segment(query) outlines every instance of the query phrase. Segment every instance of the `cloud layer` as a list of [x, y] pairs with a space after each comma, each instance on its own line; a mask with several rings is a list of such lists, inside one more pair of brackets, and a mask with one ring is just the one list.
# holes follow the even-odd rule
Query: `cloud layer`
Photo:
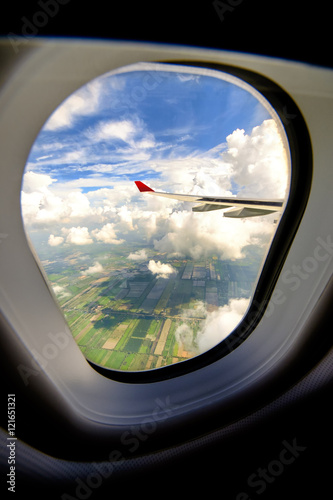
[[[22, 196], [22, 208], [26, 225], [31, 228], [49, 230], [48, 242], [52, 246], [65, 244], [84, 245], [99, 242], [116, 245], [129, 241], [152, 245], [158, 251], [173, 256], [185, 256], [197, 259], [214, 253], [225, 258], [241, 258], [245, 247], [252, 244], [266, 245], [274, 232], [273, 216], [234, 220], [221, 217], [223, 212], [197, 213], [191, 212], [192, 204], [145, 196], [138, 192], [133, 182], [123, 177], [112, 179], [112, 188], [87, 189], [72, 188], [73, 181], [59, 183], [54, 176], [28, 171], [25, 175]], [[173, 160], [155, 160], [154, 167], [160, 176], [150, 183], [156, 189], [194, 194], [209, 194], [232, 195], [232, 189], [237, 189], [239, 196], [252, 196], [278, 198], [286, 193], [288, 167], [286, 155], [277, 126], [273, 120], [266, 120], [259, 126], [254, 127], [250, 134], [238, 129], [228, 136], [224, 146], [193, 157]], [[128, 140], [135, 129], [128, 125], [118, 129], [118, 136]], [[101, 176], [84, 179], [83, 186], [95, 179], [98, 185]], [[116, 134], [115, 129], [110, 128], [108, 134]]]

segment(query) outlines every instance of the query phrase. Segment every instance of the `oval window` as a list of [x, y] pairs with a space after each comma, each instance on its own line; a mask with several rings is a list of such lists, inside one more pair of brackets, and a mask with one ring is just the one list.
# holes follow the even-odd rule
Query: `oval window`
[[142, 63], [112, 72], [95, 79], [70, 96], [52, 115], [45, 124], [34, 144], [25, 169], [21, 199], [25, 228], [46, 273], [51, 287], [79, 347], [89, 361], [106, 369], [132, 372], [150, 370], [185, 361], [207, 351], [221, 342], [240, 324], [250, 305], [259, 276], [282, 213], [289, 190], [290, 162], [289, 147], [283, 126], [273, 108], [261, 94], [246, 82], [225, 72], [183, 65]]

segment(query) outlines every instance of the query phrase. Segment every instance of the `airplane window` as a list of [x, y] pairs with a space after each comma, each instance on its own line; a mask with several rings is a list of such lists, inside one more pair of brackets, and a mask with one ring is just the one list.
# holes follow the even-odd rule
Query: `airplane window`
[[105, 74], [79, 89], [54, 111], [40, 132], [32, 148], [25, 168], [21, 196], [22, 212], [26, 233], [39, 258], [53, 292], [81, 351], [90, 362], [105, 369], [132, 372], [153, 370], [194, 358], [223, 342], [241, 322], [249, 308], [266, 257], [278, 226], [289, 190], [290, 168], [289, 146], [282, 122], [269, 102], [252, 86], [232, 74], [214, 69], [165, 63], [142, 63]]

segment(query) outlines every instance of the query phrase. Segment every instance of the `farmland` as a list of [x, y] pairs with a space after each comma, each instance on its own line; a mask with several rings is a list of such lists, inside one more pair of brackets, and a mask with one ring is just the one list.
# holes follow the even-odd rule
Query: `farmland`
[[[167, 259], [166, 255], [155, 253], [152, 258], [169, 264], [175, 270], [172, 274], [162, 277], [148, 270], [148, 261], [132, 262], [122, 256], [127, 254], [124, 250], [114, 254], [102, 251], [95, 256], [99, 263], [103, 263], [99, 272], [87, 272], [88, 257], [83, 251], [77, 251], [49, 259], [42, 262], [74, 338], [87, 359], [109, 369], [136, 371], [156, 368], [186, 360], [198, 354], [196, 336], [207, 314], [227, 304], [231, 298], [250, 297], [258, 270], [258, 259], [231, 261], [224, 261], [215, 256], [198, 261], [187, 259]], [[179, 335], [179, 328], [186, 323], [194, 334], [190, 342]]]

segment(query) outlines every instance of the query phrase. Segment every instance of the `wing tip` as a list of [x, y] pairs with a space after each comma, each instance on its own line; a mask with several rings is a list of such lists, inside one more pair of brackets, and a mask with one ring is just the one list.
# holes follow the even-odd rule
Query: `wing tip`
[[140, 192], [146, 192], [151, 191], [149, 192], [154, 192], [154, 190], [147, 186], [147, 185], [140, 181], [134, 181], [136, 185]]

